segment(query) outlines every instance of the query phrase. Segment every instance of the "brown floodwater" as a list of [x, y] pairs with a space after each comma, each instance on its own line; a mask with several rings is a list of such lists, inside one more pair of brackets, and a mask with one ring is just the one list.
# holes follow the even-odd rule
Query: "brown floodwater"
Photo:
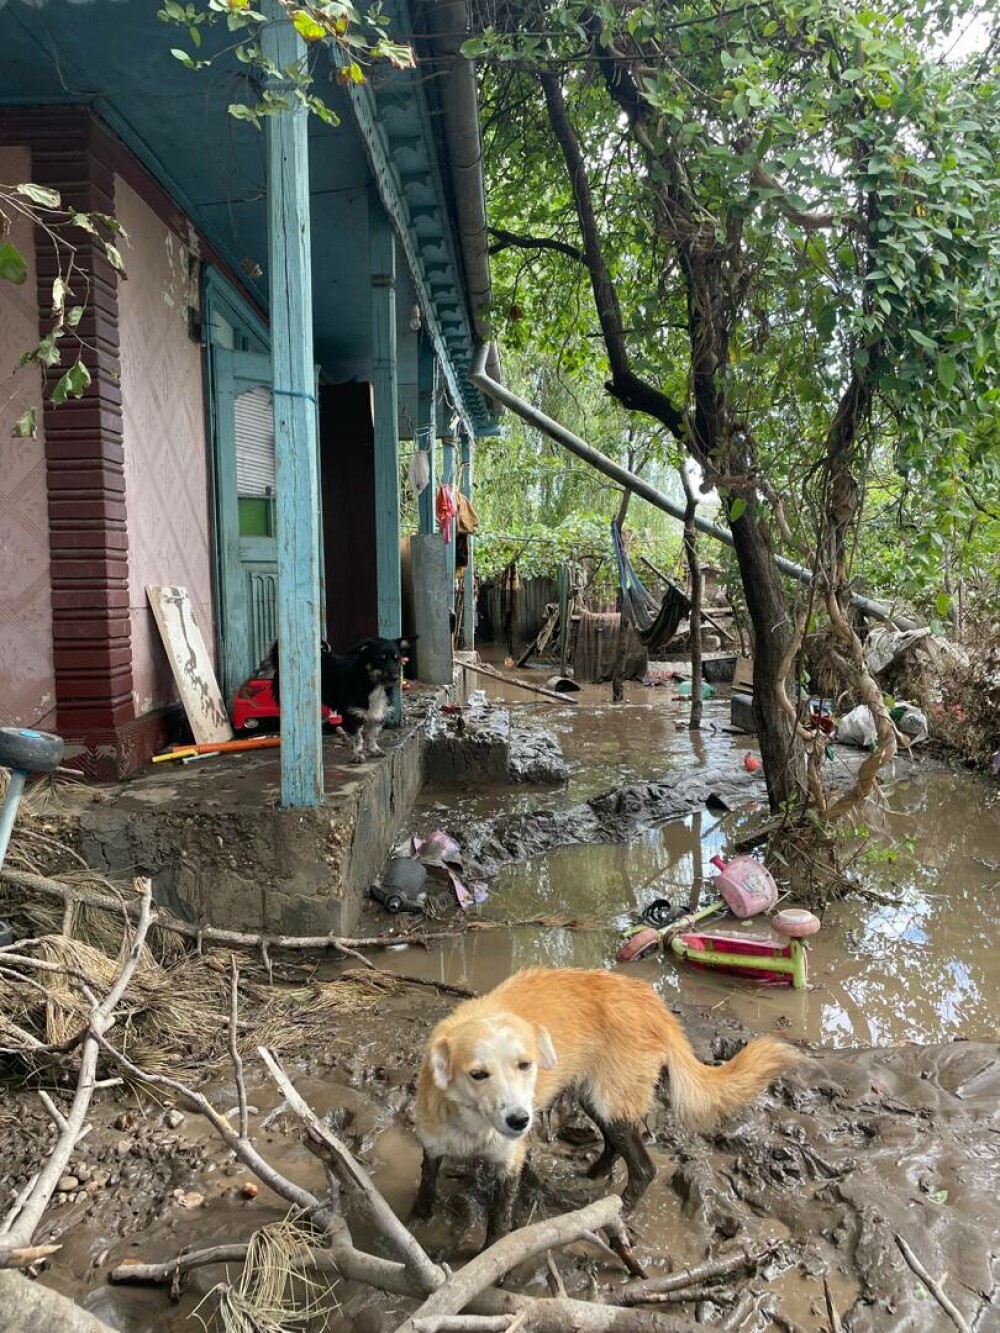
[[[667, 954], [631, 966], [664, 993], [698, 1005], [723, 1006], [756, 1031], [782, 1027], [814, 1044], [842, 1047], [1000, 1037], [1000, 789], [995, 782], [929, 760], [899, 765], [903, 776], [888, 778], [883, 808], [866, 812], [867, 823], [844, 849], [862, 886], [886, 902], [853, 895], [828, 907], [820, 933], [810, 942], [810, 987], [803, 994], [691, 968]], [[389, 954], [385, 965], [487, 989], [520, 967], [535, 965], [610, 967], [624, 930], [651, 899], [665, 897], [676, 903], [711, 900], [712, 855], [724, 854], [746, 817], [705, 812], [649, 829], [625, 845], [573, 845], [503, 869], [491, 883], [491, 898], [473, 915], [499, 923], [541, 916], [589, 919], [597, 929], [516, 927], [467, 932], [425, 954], [413, 949]], [[504, 686], [490, 697], [504, 698], [516, 721], [544, 725], [558, 734], [571, 771], [567, 786], [540, 794], [536, 788], [426, 789], [415, 817], [415, 826], [460, 829], [462, 822], [512, 810], [571, 805], [617, 784], [656, 779], [716, 761], [736, 748], [755, 751], [755, 740], [729, 731], [727, 699], [707, 702], [703, 731], [693, 736], [686, 728], [687, 703], [675, 700], [672, 688], [647, 689], [631, 684], [624, 706], [609, 703], [610, 686], [586, 687], [578, 705], [520, 704]], [[767, 927], [751, 920], [739, 929], [767, 936]]]

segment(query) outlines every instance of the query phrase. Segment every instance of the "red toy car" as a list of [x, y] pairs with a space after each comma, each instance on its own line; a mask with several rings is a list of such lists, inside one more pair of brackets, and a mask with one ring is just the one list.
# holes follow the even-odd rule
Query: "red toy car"
[[[276, 726], [280, 715], [279, 706], [274, 697], [272, 679], [268, 677], [252, 677], [236, 690], [233, 703], [232, 724], [236, 733], [247, 733]], [[342, 718], [323, 704], [322, 715], [324, 725], [335, 727], [341, 724]]]

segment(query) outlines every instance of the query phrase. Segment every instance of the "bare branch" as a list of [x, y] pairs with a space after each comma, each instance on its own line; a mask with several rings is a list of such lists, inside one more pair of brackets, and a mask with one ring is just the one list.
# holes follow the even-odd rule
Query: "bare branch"
[[556, 252], [581, 263], [586, 263], [584, 254], [578, 247], [554, 238], [520, 235], [501, 228], [489, 227], [488, 232], [496, 240], [489, 247], [489, 254], [493, 255], [509, 248]]
[[294, 1086], [278, 1059], [267, 1048], [259, 1047], [258, 1052], [290, 1108], [306, 1126], [308, 1147], [330, 1165], [336, 1175], [361, 1194], [375, 1223], [419, 1288], [433, 1293], [445, 1280], [445, 1272], [430, 1260], [426, 1253], [409, 1231], [398, 1219], [374, 1185], [370, 1177], [339, 1137], [317, 1116]]
[[478, 1295], [518, 1264], [556, 1246], [572, 1243], [584, 1233], [618, 1222], [621, 1215], [621, 1199], [614, 1194], [573, 1212], [539, 1222], [507, 1235], [472, 1260], [434, 1292], [399, 1328], [397, 1333], [417, 1333], [416, 1320], [432, 1316], [459, 1313]]

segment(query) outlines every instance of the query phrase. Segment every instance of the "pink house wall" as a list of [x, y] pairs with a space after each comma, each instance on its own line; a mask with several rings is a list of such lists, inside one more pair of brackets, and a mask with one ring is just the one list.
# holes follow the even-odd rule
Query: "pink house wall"
[[171, 584], [187, 586], [202, 635], [214, 656], [214, 616], [212, 598], [211, 504], [206, 437], [202, 348], [188, 334], [188, 305], [198, 303], [197, 263], [191, 263], [187, 239], [179, 237], [120, 176], [115, 179], [116, 215], [130, 237], [123, 250], [127, 279], [118, 285], [122, 402], [129, 545], [129, 588], [134, 696], [137, 717], [178, 699], [169, 666], [146, 596], [147, 585]]
[[[24, 218], [15, 217], [9, 239], [27, 259], [29, 272], [22, 286], [0, 281], [0, 725], [54, 726], [55, 710], [46, 465], [42, 420], [40, 371], [33, 365], [10, 375], [20, 356], [37, 343], [39, 336], [33, 228]], [[15, 183], [31, 180], [31, 153], [27, 147], [0, 148], [0, 181]], [[11, 438], [14, 424], [31, 405], [37, 409], [37, 440]]]

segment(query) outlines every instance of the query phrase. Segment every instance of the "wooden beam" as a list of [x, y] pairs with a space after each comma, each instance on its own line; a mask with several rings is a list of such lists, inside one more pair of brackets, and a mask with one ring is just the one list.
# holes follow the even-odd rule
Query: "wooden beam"
[[[266, 118], [269, 269], [276, 474], [276, 507], [278, 550], [278, 637], [281, 665], [281, 799], [284, 807], [317, 806], [324, 795], [320, 687], [320, 638], [319, 510], [313, 330], [307, 110], [292, 99], [288, 108]], [[264, 55], [281, 71], [305, 59], [305, 46], [277, 0], [268, 0], [268, 18], [262, 36]]]
[[419, 497], [419, 531], [425, 535], [434, 533], [435, 514], [434, 510], [437, 485], [436, 474], [437, 401], [438, 395], [438, 364], [433, 342], [425, 332], [419, 335], [418, 366], [417, 441], [418, 447], [427, 451], [429, 464], [429, 484]]
[[[401, 596], [397, 348], [396, 327], [396, 240], [392, 224], [375, 190], [369, 194], [369, 237], [374, 405], [374, 469], [378, 634], [384, 638], [398, 638], [401, 634], [402, 601]], [[390, 725], [399, 725], [402, 707], [397, 691], [389, 716]]]
[[[468, 651], [474, 649], [475, 629], [474, 550], [475, 539], [470, 533], [467, 538], [468, 544], [468, 556], [464, 576], [462, 647]], [[461, 490], [467, 499], [472, 500], [474, 447], [472, 437], [463, 431], [461, 449], [463, 469]]]

